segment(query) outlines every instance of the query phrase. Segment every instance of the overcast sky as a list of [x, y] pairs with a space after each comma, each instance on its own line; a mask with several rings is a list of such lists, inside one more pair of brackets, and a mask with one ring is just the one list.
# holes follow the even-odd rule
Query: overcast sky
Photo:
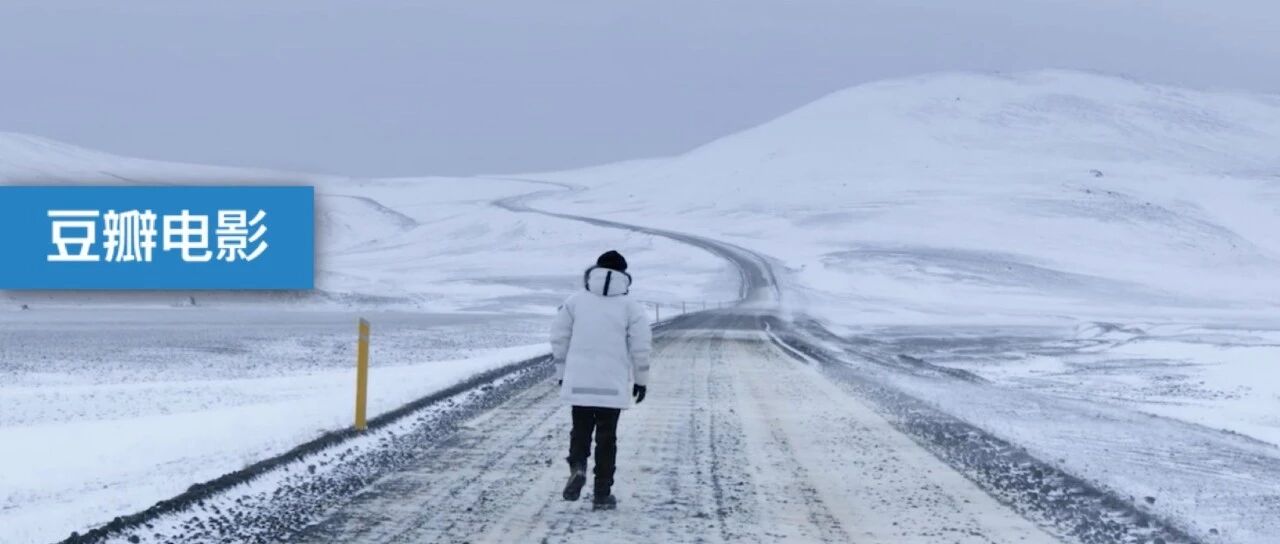
[[649, 0], [645, 1], [479, 0], [364, 1], [348, 0], [3, 0], [0, 4], [0, 131], [25, 132], [125, 155], [216, 164], [257, 166], [354, 175], [468, 174], [546, 170], [675, 153], [782, 114], [832, 91], [867, 81], [944, 70], [1016, 71], [1049, 67], [1089, 69], [1178, 85], [1280, 92], [1280, 3], [1273, 0], [894, 0]]

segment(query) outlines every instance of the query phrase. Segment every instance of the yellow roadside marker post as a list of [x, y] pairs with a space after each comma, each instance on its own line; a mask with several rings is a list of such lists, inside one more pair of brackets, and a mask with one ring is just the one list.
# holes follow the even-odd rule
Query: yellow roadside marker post
[[368, 321], [362, 318], [358, 322], [357, 376], [356, 391], [355, 426], [356, 431], [365, 431], [367, 426], [366, 415], [367, 398], [368, 368], [370, 326]]

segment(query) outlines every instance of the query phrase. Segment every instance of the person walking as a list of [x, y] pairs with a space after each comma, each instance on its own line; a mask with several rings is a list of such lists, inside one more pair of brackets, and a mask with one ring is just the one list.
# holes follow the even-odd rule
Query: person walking
[[648, 315], [641, 304], [627, 297], [632, 281], [625, 258], [616, 251], [608, 251], [598, 258], [596, 264], [585, 271], [582, 290], [572, 295], [559, 307], [551, 328], [551, 341], [561, 399], [572, 407], [572, 424], [568, 462], [571, 474], [563, 490], [563, 499], [577, 501], [586, 482], [586, 471], [593, 433], [596, 441], [595, 456], [593, 510], [611, 510], [617, 507], [617, 500], [612, 493], [616, 464], [618, 423], [621, 412], [643, 401], [647, 392], [652, 336]]

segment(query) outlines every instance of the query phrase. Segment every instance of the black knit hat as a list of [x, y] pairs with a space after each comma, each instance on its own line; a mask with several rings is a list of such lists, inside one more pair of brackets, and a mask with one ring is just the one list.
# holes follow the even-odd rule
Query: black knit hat
[[627, 271], [627, 262], [623, 256], [616, 251], [611, 250], [601, 255], [597, 260], [596, 265], [600, 267], [623, 272]]

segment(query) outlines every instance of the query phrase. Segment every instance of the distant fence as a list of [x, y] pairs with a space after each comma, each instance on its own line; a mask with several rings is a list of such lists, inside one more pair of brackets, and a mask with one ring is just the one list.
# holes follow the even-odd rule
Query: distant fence
[[652, 311], [654, 324], [662, 322], [664, 316], [668, 319], [695, 312], [721, 309], [733, 306], [737, 301], [666, 301], [638, 300]]

